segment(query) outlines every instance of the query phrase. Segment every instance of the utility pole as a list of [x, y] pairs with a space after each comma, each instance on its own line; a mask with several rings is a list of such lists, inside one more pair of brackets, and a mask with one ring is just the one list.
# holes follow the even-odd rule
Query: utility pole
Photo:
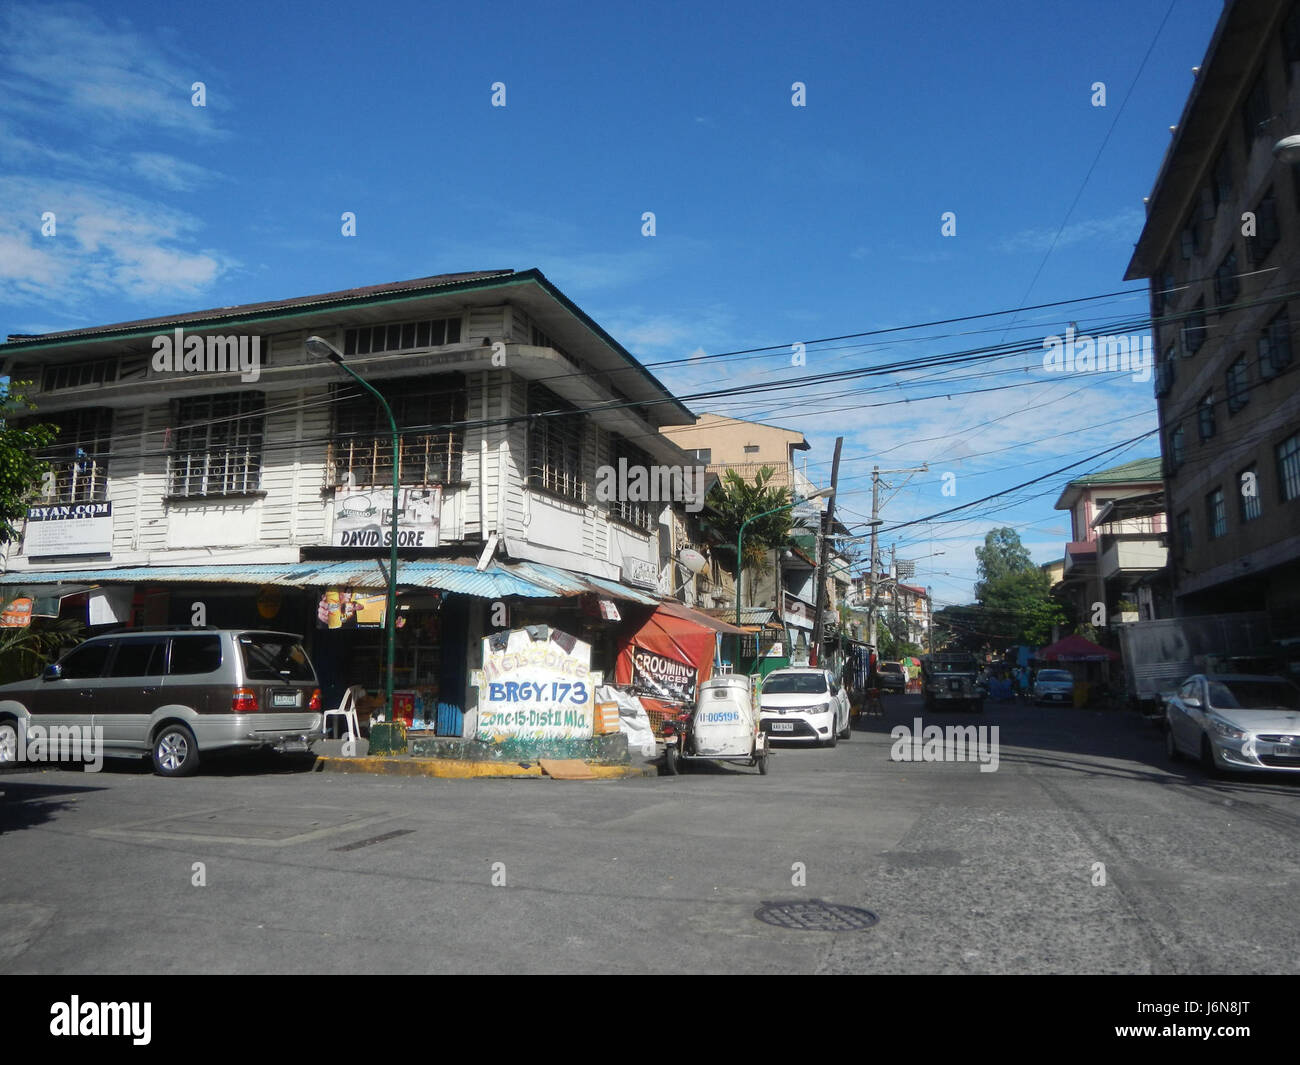
[[890, 586], [891, 602], [891, 612], [890, 616], [891, 628], [891, 635], [895, 634], [898, 616], [898, 575], [896, 565], [896, 544], [891, 544], [890, 549], [891, 561], [889, 575], [893, 579]]
[[872, 502], [868, 581], [868, 634], [867, 641], [874, 649], [876, 645], [875, 588], [878, 548], [879, 508], [879, 466], [874, 464], [872, 472]]
[[825, 510], [822, 515], [820, 530], [815, 605], [813, 651], [817, 665], [822, 666], [822, 652], [823, 616], [825, 605], [825, 583], [830, 533], [832, 526], [843, 437], [836, 437], [831, 478], [831, 493]]

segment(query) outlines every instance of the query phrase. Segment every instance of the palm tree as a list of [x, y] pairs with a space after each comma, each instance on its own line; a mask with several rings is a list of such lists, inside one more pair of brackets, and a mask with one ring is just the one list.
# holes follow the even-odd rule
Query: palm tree
[[37, 676], [46, 663], [60, 655], [62, 651], [80, 642], [84, 637], [81, 623], [73, 619], [58, 619], [40, 628], [30, 627], [0, 628], [0, 684]]

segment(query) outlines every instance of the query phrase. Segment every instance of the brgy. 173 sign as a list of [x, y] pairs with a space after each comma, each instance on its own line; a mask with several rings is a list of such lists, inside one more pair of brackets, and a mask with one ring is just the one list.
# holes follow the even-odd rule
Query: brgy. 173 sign
[[594, 687], [602, 682], [601, 674], [590, 672], [590, 645], [559, 631], [543, 627], [494, 634], [483, 640], [483, 669], [474, 673], [473, 682], [479, 687], [478, 740], [497, 744], [510, 739], [590, 739], [594, 733]]

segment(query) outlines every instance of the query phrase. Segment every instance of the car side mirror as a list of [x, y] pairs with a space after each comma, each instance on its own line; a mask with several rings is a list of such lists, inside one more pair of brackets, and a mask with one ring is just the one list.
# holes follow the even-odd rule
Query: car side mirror
[[61, 665], [55, 663], [46, 666], [42, 674], [42, 679], [47, 681], [61, 679], [63, 676], [63, 671]]
[[1192, 696], [1181, 698], [1181, 701], [1185, 707], [1192, 709], [1202, 709], [1202, 703], [1200, 699]]

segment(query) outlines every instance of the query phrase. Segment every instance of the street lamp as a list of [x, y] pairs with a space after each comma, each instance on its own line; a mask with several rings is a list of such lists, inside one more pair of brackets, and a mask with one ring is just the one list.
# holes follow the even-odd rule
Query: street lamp
[[392, 435], [392, 459], [393, 475], [390, 517], [390, 535], [391, 545], [387, 587], [385, 634], [387, 645], [385, 679], [385, 720], [391, 723], [394, 719], [393, 698], [395, 651], [399, 490], [399, 437], [396, 422], [390, 406], [382, 394], [347, 365], [338, 349], [321, 337], [313, 335], [306, 339], [305, 348], [312, 357], [325, 358], [339, 366], [377, 399], [390, 423]]
[[[737, 548], [736, 599], [736, 626], [741, 627], [741, 612], [743, 573], [743, 539], [745, 528], [752, 522], [764, 517], [790, 509], [812, 500], [833, 495], [835, 489], [828, 488], [819, 490], [782, 506], [763, 512], [745, 520], [738, 531]], [[737, 639], [736, 659], [740, 658], [740, 635]], [[780, 614], [782, 601], [778, 596], [778, 617]], [[783, 593], [783, 589], [778, 589], [779, 595]]]

